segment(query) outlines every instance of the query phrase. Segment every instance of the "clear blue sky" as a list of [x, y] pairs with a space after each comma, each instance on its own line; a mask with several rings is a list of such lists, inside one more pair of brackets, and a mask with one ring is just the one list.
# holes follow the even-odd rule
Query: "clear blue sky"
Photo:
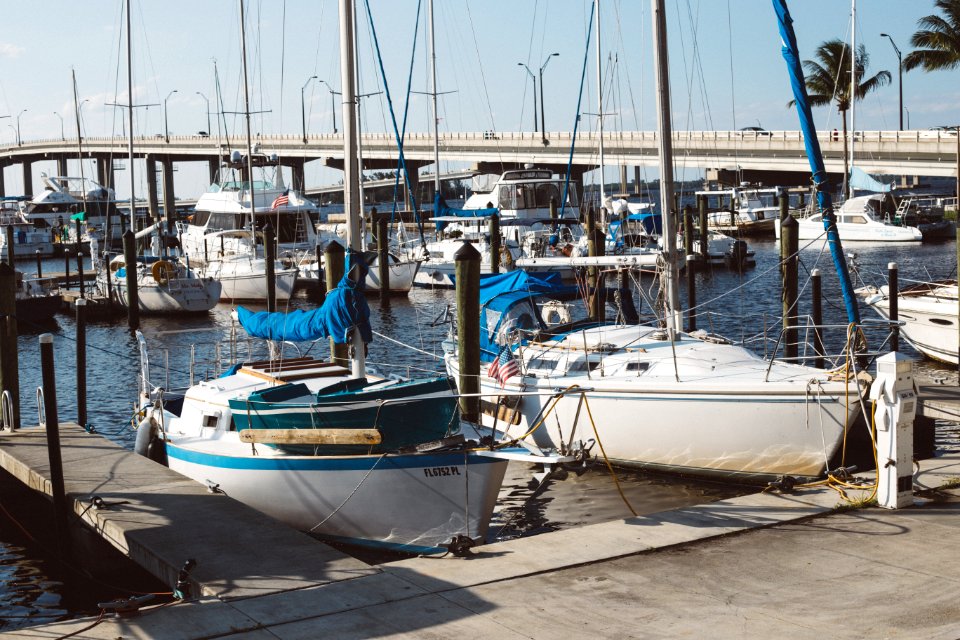
[[[558, 52], [544, 72], [547, 130], [570, 130], [574, 123], [590, 0], [435, 0], [439, 90], [452, 92], [441, 97], [442, 131], [531, 130], [533, 125], [532, 85], [521, 61], [536, 71], [551, 52]], [[32, 2], [4, 3], [5, 28], [0, 35], [0, 116], [0, 145], [14, 141], [18, 123], [22, 139], [60, 137], [61, 114], [68, 137], [74, 129], [70, 71], [77, 71], [85, 136], [120, 134], [122, 113], [105, 103], [127, 101], [121, 0], [47, 1], [40, 6]], [[784, 106], [791, 97], [770, 0], [667, 0], [675, 129], [722, 129], [758, 125], [770, 130], [797, 129], [796, 114]], [[175, 134], [207, 129], [205, 94], [215, 112], [214, 58], [218, 66], [224, 111], [243, 110], [237, 2], [229, 0], [133, 0], [135, 102], [168, 105], [169, 130]], [[248, 42], [254, 110], [270, 112], [256, 115], [254, 132], [299, 134], [301, 130], [301, 87], [313, 74], [339, 89], [337, 2], [333, 0], [253, 0], [248, 3]], [[606, 129], [653, 129], [654, 121], [649, 0], [602, 0], [602, 49], [605, 59], [606, 112], [617, 113], [606, 121]], [[869, 71], [890, 70], [895, 82], [865, 99], [858, 111], [858, 129], [895, 129], [897, 125], [896, 55], [882, 32], [889, 33], [906, 54], [918, 18], [934, 12], [932, 0], [859, 0], [857, 34], [871, 56]], [[370, 0], [395, 110], [402, 116], [418, 0]], [[914, 73], [905, 74], [904, 91], [912, 129], [960, 122], [960, 72]], [[832, 38], [849, 39], [850, 3], [845, 0], [792, 0], [791, 5], [803, 59], [810, 58], [817, 44]], [[311, 81], [303, 93], [310, 133], [331, 132], [331, 99], [325, 85]], [[363, 2], [359, 0], [361, 91], [382, 90]], [[424, 0], [412, 80], [414, 92], [429, 89]], [[384, 95], [365, 100], [364, 131], [391, 131]], [[137, 134], [163, 133], [164, 119], [161, 105], [137, 110]], [[595, 34], [588, 61], [582, 112], [596, 112]], [[408, 131], [428, 131], [429, 98], [412, 95]], [[204, 172], [189, 170], [178, 177], [178, 197], [196, 196], [204, 187]], [[840, 126], [834, 110], [818, 109], [815, 114], [821, 129]], [[7, 193], [17, 193], [18, 170], [7, 171]], [[307, 183], [331, 182], [336, 176], [314, 171]], [[226, 116], [232, 135], [242, 131], [239, 117]], [[594, 130], [597, 118], [585, 117], [582, 126]]]

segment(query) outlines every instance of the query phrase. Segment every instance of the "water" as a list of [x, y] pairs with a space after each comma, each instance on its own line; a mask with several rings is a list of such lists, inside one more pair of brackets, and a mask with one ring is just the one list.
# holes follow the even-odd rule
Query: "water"
[[[572, 473], [538, 493], [528, 488], [529, 469], [512, 464], [502, 495], [502, 506], [491, 526], [491, 539], [504, 539], [630, 515], [606, 470], [601, 465], [582, 475]], [[697, 297], [703, 306], [698, 326], [745, 343], [761, 354], [773, 349], [777, 336], [776, 323], [780, 313], [777, 244], [772, 240], [747, 239], [757, 255], [757, 267], [739, 274], [720, 268], [697, 274]], [[0, 591], [0, 631], [93, 612], [101, 594], [76, 576], [60, 575], [41, 549], [30, 545], [0, 512], [0, 573], [4, 578]], [[88, 411], [91, 423], [99, 432], [125, 446], [132, 446], [134, 435], [131, 425], [139, 366], [138, 346], [123, 318], [88, 323]], [[376, 337], [367, 354], [370, 365], [384, 373], [411, 375], [441, 371], [440, 344], [448, 330], [446, 323], [433, 323], [455, 304], [452, 291], [413, 290], [408, 298], [395, 298], [383, 307], [375, 297], [370, 300], [374, 330], [420, 349], [413, 351]], [[150, 353], [153, 382], [171, 389], [189, 383], [191, 346], [195, 346], [197, 360], [213, 360], [215, 342], [230, 335], [231, 307], [221, 304], [210, 315], [176, 318], [141, 318]], [[60, 421], [76, 419], [74, 319], [60, 314], [49, 326], [20, 326], [20, 379], [23, 423], [37, 423], [35, 392], [40, 383], [38, 335], [51, 331], [55, 337], [57, 390]], [[950, 243], [913, 245], [849, 244], [845, 251], [857, 253], [859, 278], [872, 285], [884, 282], [887, 262], [898, 261], [901, 280], [951, 277], [955, 272], [954, 244]], [[743, 489], [617, 470], [617, 475], [629, 503], [640, 514], [721, 499]], [[818, 266], [823, 273], [824, 321], [838, 325], [824, 335], [830, 351], [837, 352], [844, 342], [846, 317], [829, 253], [819, 243], [801, 252], [801, 287], [809, 271]], [[925, 373], [956, 383], [956, 369], [924, 360], [919, 367]], [[315, 293], [299, 292], [289, 308], [312, 308], [319, 302]], [[46, 260], [44, 272], [63, 270], [63, 260]], [[809, 289], [802, 289], [800, 314], [809, 313]], [[639, 282], [648, 297], [656, 296], [652, 278]], [[213, 364], [198, 364], [197, 377], [214, 372]], [[327, 356], [325, 340], [310, 351], [311, 355]], [[871, 331], [870, 346], [877, 347], [882, 337]], [[170, 380], [164, 380], [163, 363], [169, 360]], [[35, 271], [32, 262], [19, 265], [27, 272]], [[863, 318], [877, 317], [871, 310], [863, 308]], [[686, 292], [681, 287], [681, 299], [685, 306]], [[907, 345], [903, 350], [919, 358]]]

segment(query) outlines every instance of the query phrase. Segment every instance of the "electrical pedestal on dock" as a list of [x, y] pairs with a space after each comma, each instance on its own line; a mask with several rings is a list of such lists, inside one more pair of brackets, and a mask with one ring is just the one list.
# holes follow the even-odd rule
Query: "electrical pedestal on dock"
[[913, 425], [917, 407], [917, 396], [913, 378], [914, 361], [898, 352], [892, 352], [877, 359], [877, 377], [870, 389], [870, 399], [876, 401], [875, 414], [878, 478], [877, 500], [880, 507], [894, 509], [913, 505]]

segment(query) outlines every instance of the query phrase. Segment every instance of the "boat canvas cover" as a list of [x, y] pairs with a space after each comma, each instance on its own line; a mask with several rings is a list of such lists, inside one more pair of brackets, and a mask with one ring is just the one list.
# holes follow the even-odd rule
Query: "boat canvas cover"
[[[436, 192], [434, 200], [433, 218], [444, 217], [469, 217], [473, 218], [480, 217], [489, 217], [499, 213], [499, 209], [495, 208], [471, 209], [463, 209], [450, 207], [446, 202], [442, 195]], [[436, 227], [438, 231], [442, 230], [446, 223], [441, 221], [436, 223]]]
[[562, 285], [559, 273], [543, 273], [534, 275], [522, 270], [516, 270], [504, 274], [487, 276], [480, 281], [481, 330], [480, 335], [481, 361], [491, 362], [501, 350], [496, 340], [505, 321], [509, 321], [509, 311], [524, 301], [531, 301], [538, 297], [563, 297], [576, 294], [577, 288], [571, 285]]
[[[318, 308], [310, 311], [298, 310], [287, 312], [254, 312], [240, 306], [237, 311], [239, 321], [250, 336], [269, 340], [303, 342], [329, 337], [337, 344], [348, 344], [355, 328], [359, 329], [363, 343], [372, 342], [372, 331], [370, 321], [370, 310], [363, 291], [368, 268], [361, 254], [351, 251], [347, 255], [346, 274], [339, 282], [336, 288], [327, 293], [323, 304]], [[360, 274], [357, 283], [350, 279], [351, 267], [355, 262], [359, 265]]]
[[850, 186], [855, 189], [874, 192], [883, 193], [892, 191], [893, 185], [882, 183], [866, 172], [858, 167], [852, 166], [850, 172]]

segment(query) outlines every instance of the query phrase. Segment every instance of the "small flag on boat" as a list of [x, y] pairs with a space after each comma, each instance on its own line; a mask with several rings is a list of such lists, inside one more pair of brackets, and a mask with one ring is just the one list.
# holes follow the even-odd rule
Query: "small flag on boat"
[[73, 221], [86, 221], [86, 215], [85, 211], [81, 211], [71, 215], [70, 220]]
[[271, 206], [272, 209], [276, 209], [281, 206], [286, 206], [289, 202], [289, 191], [285, 191], [284, 193], [276, 197]]
[[518, 375], [520, 371], [519, 366], [510, 349], [510, 345], [504, 345], [501, 349], [496, 358], [489, 366], [487, 376], [497, 379], [500, 384], [501, 388], [504, 387], [506, 380], [513, 376]]

